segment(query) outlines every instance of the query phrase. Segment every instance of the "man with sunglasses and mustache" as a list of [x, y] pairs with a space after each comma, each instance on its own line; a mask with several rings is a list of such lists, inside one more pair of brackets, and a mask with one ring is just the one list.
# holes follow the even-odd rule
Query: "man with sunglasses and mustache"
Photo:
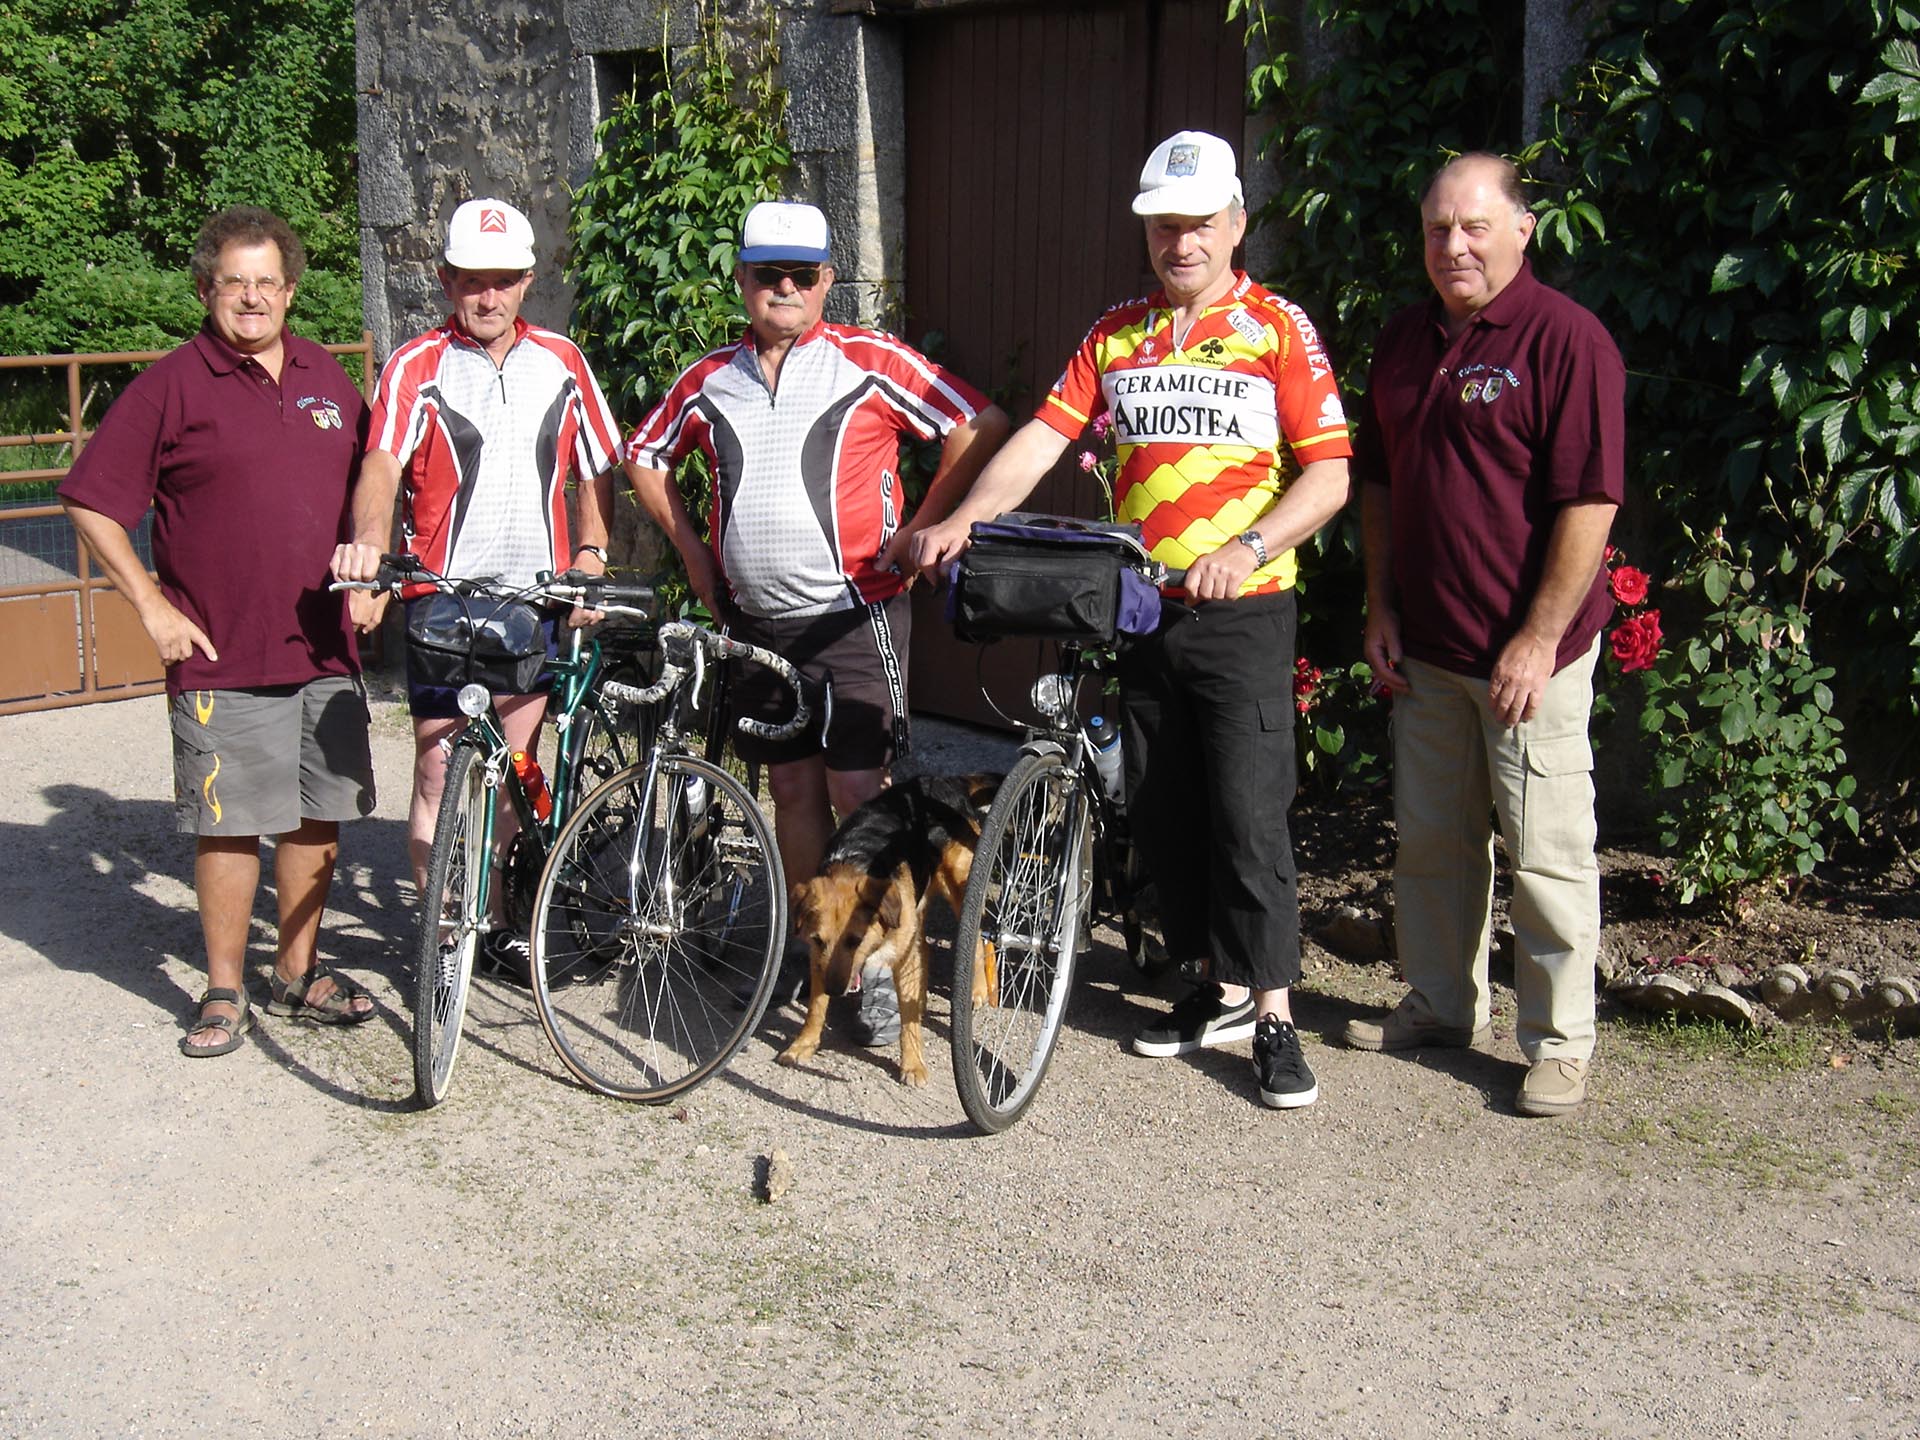
[[[974, 387], [889, 334], [822, 319], [834, 273], [826, 218], [812, 205], [766, 201], [748, 211], [735, 277], [749, 321], [745, 335], [688, 366], [626, 444], [625, 469], [642, 504], [676, 546], [698, 598], [739, 637], [779, 652], [832, 697], [807, 732], [785, 743], [734, 736], [742, 757], [765, 763], [776, 810], [776, 837], [789, 884], [814, 876], [835, 823], [885, 788], [891, 761], [908, 750], [906, 679], [909, 561], [914, 535], [950, 511], [1010, 429], [1005, 414]], [[900, 468], [900, 443], [943, 439], [940, 464], [923, 500], [910, 516]], [[766, 672], [750, 666], [734, 680], [739, 712], [779, 720], [792, 704]], [[707, 529], [697, 525], [672, 478], [674, 466], [698, 453], [711, 475]], [[899, 1024], [884, 989], [863, 995], [864, 1043], [890, 1044]], [[804, 971], [804, 955], [782, 980], [782, 996]]]

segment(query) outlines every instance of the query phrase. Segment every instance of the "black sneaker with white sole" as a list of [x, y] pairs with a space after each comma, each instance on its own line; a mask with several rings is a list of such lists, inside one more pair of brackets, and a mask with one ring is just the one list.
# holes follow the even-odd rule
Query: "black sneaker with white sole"
[[531, 983], [531, 947], [528, 939], [507, 928], [498, 928], [485, 933], [476, 954], [475, 970], [482, 975], [520, 987], [528, 987]]
[[1300, 1108], [1314, 1104], [1319, 1094], [1316, 1078], [1304, 1058], [1294, 1025], [1267, 1014], [1258, 1019], [1253, 1042], [1253, 1058], [1263, 1103], [1273, 1108]]
[[1163, 1022], [1139, 1030], [1132, 1042], [1135, 1052], [1144, 1056], [1169, 1057], [1243, 1040], [1255, 1033], [1255, 1010], [1251, 993], [1236, 1005], [1226, 1005], [1216, 985], [1204, 984], [1177, 1002]]

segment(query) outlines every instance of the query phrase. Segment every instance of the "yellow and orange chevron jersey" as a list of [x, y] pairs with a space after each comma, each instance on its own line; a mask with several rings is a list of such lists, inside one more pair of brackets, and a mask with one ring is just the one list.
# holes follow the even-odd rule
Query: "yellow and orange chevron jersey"
[[[1120, 464], [1115, 518], [1140, 524], [1154, 558], [1179, 570], [1253, 526], [1306, 463], [1351, 455], [1348, 429], [1330, 363], [1305, 312], [1236, 272], [1236, 285], [1192, 326], [1181, 349], [1174, 345], [1173, 314], [1164, 293], [1114, 306], [1095, 324], [1040, 407], [1038, 418], [1071, 440], [1103, 412], [1111, 416]], [[1296, 583], [1296, 554], [1288, 548], [1251, 574], [1241, 594], [1280, 592]]]

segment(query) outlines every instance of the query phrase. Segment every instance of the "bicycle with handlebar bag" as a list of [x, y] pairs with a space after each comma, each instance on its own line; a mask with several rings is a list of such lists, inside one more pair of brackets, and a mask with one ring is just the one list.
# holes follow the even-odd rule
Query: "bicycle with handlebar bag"
[[[628, 717], [610, 691], [613, 676], [645, 676], [645, 633], [604, 626], [592, 639], [574, 628], [558, 654], [549, 655], [538, 603], [579, 604], [617, 619], [646, 620], [653, 591], [575, 572], [544, 576], [527, 588], [439, 575], [410, 555], [383, 555], [375, 581], [337, 583], [334, 588], [425, 592], [410, 611], [407, 627], [412, 662], [424, 679], [456, 689], [465, 725], [446, 742], [445, 780], [420, 902], [420, 918], [413, 949], [413, 1050], [416, 1102], [425, 1109], [442, 1103], [451, 1088], [477, 955], [489, 934], [523, 932], [546, 857], [583, 795], [645, 753], [648, 712]], [[552, 676], [547, 716], [556, 736], [550, 767], [543, 769], [536, 754], [511, 749], [492, 695], [530, 690], [544, 668]], [[501, 796], [519, 823], [511, 839], [501, 843]]]
[[1160, 618], [1160, 586], [1176, 578], [1147, 553], [1136, 527], [1011, 512], [972, 527], [968, 549], [954, 567], [949, 603], [956, 632], [962, 640], [1033, 639], [1053, 642], [1055, 665], [1034, 683], [1029, 699], [1038, 722], [1024, 724], [1020, 755], [987, 812], [959, 917], [952, 992], [951, 1049], [957, 1087], [966, 1116], [983, 1133], [1000, 1133], [1018, 1120], [1035, 1099], [1057, 1045], [1078, 956], [1088, 946], [1095, 912], [1113, 917], [1134, 963], [1145, 966], [1147, 941], [1137, 903], [1144, 880], [1126, 828], [1114, 734], [1095, 744], [1099, 717], [1084, 720], [1109, 672], [1117, 649], [1132, 634], [1150, 633]]

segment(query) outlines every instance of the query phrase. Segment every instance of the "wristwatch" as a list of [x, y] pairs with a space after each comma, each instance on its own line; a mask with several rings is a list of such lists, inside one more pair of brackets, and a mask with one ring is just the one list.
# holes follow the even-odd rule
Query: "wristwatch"
[[1270, 561], [1263, 539], [1256, 530], [1251, 529], [1237, 536], [1239, 541], [1252, 550], [1256, 558], [1257, 568], [1264, 568]]
[[597, 557], [603, 566], [609, 565], [610, 561], [609, 553], [605, 548], [595, 545], [583, 544], [576, 547], [574, 554], [576, 558], [582, 554], [591, 554]]

